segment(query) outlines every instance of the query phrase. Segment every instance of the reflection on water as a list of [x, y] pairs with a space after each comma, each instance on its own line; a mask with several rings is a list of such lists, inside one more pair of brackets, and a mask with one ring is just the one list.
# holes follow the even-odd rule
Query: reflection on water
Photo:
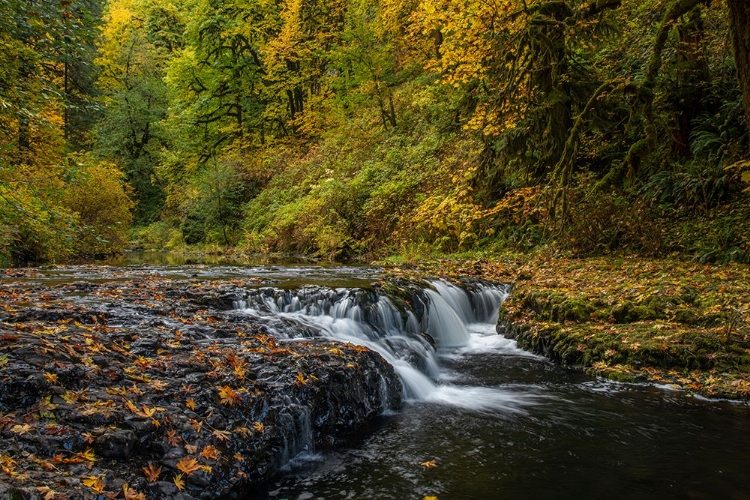
[[118, 266], [141, 265], [154, 265], [159, 266], [163, 265], [176, 266], [190, 265], [255, 266], [280, 265], [295, 265], [316, 263], [312, 259], [301, 256], [297, 257], [285, 255], [277, 255], [255, 254], [250, 255], [234, 254], [200, 253], [167, 252], [161, 251], [127, 251], [122, 254], [99, 262], [104, 265]]

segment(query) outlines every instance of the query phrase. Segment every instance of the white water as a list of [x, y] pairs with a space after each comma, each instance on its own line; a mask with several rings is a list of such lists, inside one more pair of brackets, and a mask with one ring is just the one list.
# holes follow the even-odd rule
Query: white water
[[[506, 339], [495, 332], [498, 310], [506, 295], [505, 288], [478, 284], [468, 291], [442, 280], [431, 281], [434, 290], [425, 289], [424, 316], [421, 323], [411, 311], [400, 311], [388, 297], [360, 290], [305, 288], [293, 292], [265, 289], [235, 305], [240, 309], [267, 319], [269, 332], [280, 338], [300, 338], [305, 333], [365, 346], [381, 354], [386, 361], [393, 366], [404, 386], [404, 396], [407, 401], [456, 406], [481, 412], [522, 412], [521, 407], [531, 402], [529, 397], [508, 390], [455, 384], [447, 381], [440, 367], [439, 356], [462, 356], [486, 352], [521, 353], [512, 340]], [[425, 331], [435, 342], [437, 352], [420, 333]]]

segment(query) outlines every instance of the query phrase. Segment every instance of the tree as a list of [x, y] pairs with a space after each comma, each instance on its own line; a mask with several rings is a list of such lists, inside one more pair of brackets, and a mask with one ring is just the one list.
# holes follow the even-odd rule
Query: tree
[[745, 0], [727, 0], [733, 48], [738, 80], [742, 92], [746, 125], [750, 132], [750, 4]]
[[105, 12], [105, 22], [100, 43], [100, 56], [96, 61], [101, 69], [98, 84], [103, 94], [104, 114], [96, 129], [96, 152], [99, 157], [122, 165], [128, 183], [133, 187], [136, 204], [136, 220], [141, 223], [153, 221], [159, 216], [164, 200], [163, 186], [157, 174], [156, 166], [164, 139], [159, 123], [166, 117], [167, 103], [166, 85], [164, 81], [166, 62], [170, 55], [169, 49], [160, 44], [161, 38], [150, 39], [147, 29], [147, 21], [152, 3], [148, 0], [111, 0]]

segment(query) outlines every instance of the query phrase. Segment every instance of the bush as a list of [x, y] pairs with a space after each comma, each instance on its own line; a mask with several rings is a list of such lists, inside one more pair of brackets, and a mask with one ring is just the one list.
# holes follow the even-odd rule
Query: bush
[[560, 246], [583, 256], [605, 254], [615, 250], [625, 249], [651, 255], [659, 254], [663, 251], [662, 234], [663, 230], [649, 207], [642, 200], [616, 193], [587, 190], [585, 184], [569, 191], [569, 208], [564, 221], [563, 229], [558, 239]]
[[95, 162], [87, 155], [71, 155], [70, 160], [78, 163], [79, 170], [76, 178], [66, 187], [62, 203], [77, 216], [76, 238], [73, 244], [74, 252], [80, 256], [101, 256], [114, 254], [122, 251], [128, 240], [128, 231], [132, 218], [133, 203], [128, 197], [130, 190], [124, 179], [124, 173], [113, 163], [103, 161]]

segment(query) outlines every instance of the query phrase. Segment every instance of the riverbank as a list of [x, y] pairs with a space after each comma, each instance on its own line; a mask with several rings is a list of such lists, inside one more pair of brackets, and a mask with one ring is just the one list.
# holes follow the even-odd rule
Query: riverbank
[[498, 327], [503, 334], [518, 341], [520, 347], [546, 356], [562, 365], [581, 369], [595, 375], [619, 381], [665, 384], [706, 396], [748, 400], [750, 396], [750, 270], [746, 264], [713, 265], [664, 259], [646, 259], [638, 257], [614, 257], [578, 259], [537, 257], [516, 257], [459, 261], [437, 260], [418, 265], [419, 272], [430, 275], [473, 276], [512, 284], [512, 291], [502, 309]]
[[123, 498], [128, 500], [233, 498], [266, 481], [299, 452], [325, 449], [353, 438], [386, 409], [400, 405], [402, 390], [398, 377], [379, 354], [352, 344], [314, 339], [290, 342], [276, 341], [254, 317], [232, 313], [232, 304], [247, 288], [262, 284], [259, 278], [213, 281], [164, 279], [155, 273], [133, 278], [127, 270], [109, 268], [96, 280], [46, 284], [35, 269], [5, 270], [0, 289], [0, 498], [36, 500]]

